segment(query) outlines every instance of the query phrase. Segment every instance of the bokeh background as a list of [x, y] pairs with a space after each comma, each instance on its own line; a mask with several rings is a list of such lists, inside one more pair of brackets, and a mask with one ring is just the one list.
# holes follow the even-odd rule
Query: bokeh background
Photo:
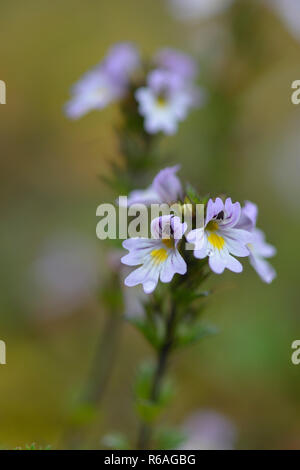
[[[271, 286], [263, 284], [251, 268], [246, 266], [243, 275], [227, 274], [212, 279], [215, 291], [205, 313], [205, 320], [216, 325], [220, 333], [175, 357], [171, 367], [177, 394], [163, 418], [166, 423], [181, 426], [188, 417], [199, 411], [210, 410], [225, 417], [236, 431], [233, 447], [247, 449], [300, 448], [300, 367], [291, 364], [291, 342], [300, 337], [299, 292], [299, 196], [300, 109], [291, 103], [291, 82], [300, 78], [300, 43], [295, 25], [292, 30], [273, 2], [238, 0], [221, 14], [200, 16], [184, 22], [164, 0], [26, 0], [2, 0], [0, 8], [1, 79], [7, 83], [7, 104], [0, 107], [1, 174], [0, 288], [0, 336], [7, 344], [7, 365], [0, 366], [0, 444], [2, 448], [14, 448], [35, 442], [40, 446], [64, 447], [66, 434], [72, 425], [72, 405], [87, 377], [106, 313], [98, 294], [108, 275], [103, 243], [96, 239], [96, 207], [112, 196], [98, 176], [108, 174], [110, 161], [122, 162], [113, 128], [119, 113], [116, 105], [71, 123], [63, 114], [63, 105], [69, 97], [70, 86], [87, 70], [101, 59], [111, 45], [118, 41], [132, 40], [147, 57], [163, 46], [175, 47], [192, 54], [199, 62], [201, 84], [208, 89], [209, 99], [205, 108], [193, 112], [180, 128], [176, 136], [163, 138], [162, 147], [174, 163], [183, 162], [181, 176], [206, 193], [227, 192], [236, 200], [252, 200], [260, 206], [259, 223], [279, 252], [273, 262], [279, 275]], [[152, 351], [132, 326], [124, 323], [115, 366], [96, 419], [86, 426], [84, 447], [102, 448], [101, 439], [108, 431], [120, 430], [135, 438], [138, 422], [134, 413], [132, 383], [138, 363], [143, 358], [151, 357]]]

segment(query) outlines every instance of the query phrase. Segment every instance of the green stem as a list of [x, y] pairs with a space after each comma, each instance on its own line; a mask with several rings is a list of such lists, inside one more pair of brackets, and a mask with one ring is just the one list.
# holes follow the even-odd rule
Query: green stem
[[[150, 401], [155, 404], [159, 398], [161, 386], [167, 367], [169, 356], [173, 347], [177, 313], [176, 305], [174, 301], [172, 301], [169, 317], [167, 321], [165, 339], [158, 353], [157, 357], [157, 361], [155, 373], [153, 379], [152, 387], [150, 397]], [[140, 429], [138, 439], [137, 448], [140, 450], [146, 450], [148, 447], [151, 440], [152, 430], [152, 426], [146, 423], [142, 423]]]

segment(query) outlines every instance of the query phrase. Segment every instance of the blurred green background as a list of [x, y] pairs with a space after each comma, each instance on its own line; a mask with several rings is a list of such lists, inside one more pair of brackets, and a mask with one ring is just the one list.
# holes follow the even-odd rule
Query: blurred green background
[[[63, 447], [64, 435], [70, 426], [70, 408], [88, 373], [105, 315], [97, 290], [107, 279], [108, 269], [104, 263], [103, 244], [95, 238], [96, 206], [112, 197], [97, 175], [107, 174], [110, 161], [121, 161], [114, 133], [118, 112], [117, 105], [92, 114], [72, 123], [63, 115], [63, 105], [68, 100], [70, 86], [87, 70], [98, 62], [113, 43], [125, 40], [134, 41], [146, 56], [165, 46], [176, 47], [194, 55], [201, 67], [200, 82], [210, 91], [207, 106], [191, 114], [174, 137], [163, 138], [163, 148], [174, 163], [183, 162], [181, 176], [204, 193], [226, 192], [236, 200], [252, 200], [260, 206], [259, 226], [266, 231], [268, 240], [278, 248], [278, 254], [273, 262], [279, 275], [271, 286], [263, 284], [251, 268], [247, 267], [242, 275], [228, 273], [209, 282], [217, 289], [205, 312], [205, 319], [219, 327], [219, 334], [175, 357], [171, 367], [178, 393], [162, 420], [179, 426], [195, 410], [210, 408], [227, 416], [236, 426], [238, 433], [237, 448], [300, 448], [300, 367], [291, 364], [291, 342], [300, 337], [299, 294], [299, 196], [300, 108], [291, 104], [291, 82], [300, 78], [300, 44], [289, 32], [278, 16], [259, 2], [241, 0], [220, 17], [186, 24], [175, 21], [162, 0], [50, 0], [2, 0], [0, 8], [0, 43], [1, 63], [0, 78], [7, 84], [7, 104], [0, 107], [1, 174], [0, 288], [0, 338], [7, 344], [7, 365], [0, 366], [0, 446], [11, 448], [33, 442], [58, 448]], [[110, 430], [122, 430], [134, 438], [138, 429], [132, 401], [132, 383], [138, 362], [153, 353], [131, 325], [124, 325], [115, 367], [97, 419], [87, 427], [85, 447], [101, 448], [101, 437]]]

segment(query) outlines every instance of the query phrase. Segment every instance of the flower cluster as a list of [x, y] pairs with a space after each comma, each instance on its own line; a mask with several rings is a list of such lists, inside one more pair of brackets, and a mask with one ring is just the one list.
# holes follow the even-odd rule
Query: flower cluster
[[[264, 282], [270, 283], [274, 278], [276, 274], [273, 268], [265, 259], [274, 256], [275, 248], [265, 242], [264, 233], [256, 227], [257, 212], [257, 206], [250, 202], [246, 202], [244, 207], [228, 198], [224, 201], [218, 196], [216, 199], [209, 199], [205, 205], [205, 216], [203, 226], [187, 231], [187, 223], [181, 223], [180, 217], [173, 215], [166, 215], [155, 218], [151, 224], [151, 238], [136, 237], [124, 241], [122, 246], [130, 252], [122, 258], [122, 262], [129, 266], [140, 266], [125, 279], [125, 285], [132, 286], [142, 283], [145, 293], [152, 293], [156, 287], [159, 279], [164, 283], [170, 283], [175, 273], [183, 275], [187, 272], [187, 256], [188, 245], [182, 242], [184, 237], [193, 247], [194, 259], [208, 259], [208, 264], [213, 273], [220, 274], [226, 269], [236, 273], [242, 272], [243, 266], [236, 257], [248, 257], [251, 264]], [[169, 204], [176, 202], [183, 204], [187, 199], [180, 181], [176, 174], [179, 166], [163, 169], [155, 178], [151, 186], [143, 191], [135, 191], [130, 194], [128, 200], [129, 205], [142, 204], [164, 203]]]
[[194, 82], [197, 75], [197, 66], [193, 59], [187, 55], [172, 49], [162, 49], [154, 57], [150, 65], [146, 66], [147, 72], [142, 64], [139, 53], [135, 46], [130, 43], [119, 43], [112, 48], [102, 62], [84, 76], [72, 89], [72, 98], [66, 106], [66, 113], [70, 118], [77, 119], [92, 110], [104, 108], [113, 102], [121, 100], [133, 94], [133, 98], [137, 101], [138, 113], [144, 117], [144, 129], [150, 134], [161, 132], [168, 134], [173, 134], [177, 131], [178, 123], [186, 118], [188, 112], [192, 107], [199, 106], [204, 100], [204, 93], [200, 88], [196, 87]]

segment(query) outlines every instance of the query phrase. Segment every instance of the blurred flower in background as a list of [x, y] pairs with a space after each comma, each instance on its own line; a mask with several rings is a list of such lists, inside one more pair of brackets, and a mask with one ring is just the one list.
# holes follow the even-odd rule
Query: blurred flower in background
[[169, 7], [174, 16], [179, 20], [186, 21], [194, 21], [198, 19], [206, 19], [221, 13], [232, 4], [234, 0], [168, 0]]
[[296, 37], [300, 40], [300, 4], [299, 0], [266, 0], [269, 5], [274, 8], [281, 18], [290, 32]]
[[262, 280], [267, 283], [271, 283], [276, 276], [276, 272], [272, 266], [264, 259], [272, 257], [276, 254], [276, 248], [265, 242], [265, 236], [264, 232], [256, 227], [256, 223], [258, 212], [257, 205], [247, 200], [242, 210], [241, 217], [238, 224], [238, 227], [251, 232], [252, 236], [251, 242], [247, 245], [250, 252], [249, 260], [251, 265], [256, 271]]
[[32, 287], [34, 294], [33, 298], [35, 312], [52, 316], [64, 314], [69, 314], [83, 306], [95, 296], [100, 280], [100, 268], [101, 262], [98, 250], [94, 242], [82, 236], [71, 233], [68, 235], [64, 234], [48, 239], [41, 247], [31, 267], [29, 274], [29, 283]]
[[185, 119], [189, 110], [193, 107], [197, 107], [204, 102], [205, 95], [203, 91], [193, 83], [197, 73], [197, 64], [190, 56], [170, 48], [161, 49], [149, 63], [150, 70], [148, 74], [148, 66], [143, 69], [137, 85], [134, 74], [141, 65], [138, 50], [130, 43], [123, 42], [113, 46], [101, 64], [86, 74], [72, 89], [73, 98], [67, 103], [65, 110], [68, 117], [75, 119], [79, 118], [88, 112], [95, 109], [103, 109], [111, 103], [120, 100], [128, 95], [138, 102], [138, 111], [144, 118], [144, 127], [147, 133], [152, 134], [160, 132], [167, 134], [172, 134], [176, 133], [179, 122]]
[[186, 437], [186, 441], [180, 450], [232, 450], [235, 446], [237, 438], [237, 431], [235, 425], [227, 418], [221, 414], [212, 410], [196, 411], [188, 417], [183, 426], [183, 431]]
[[164, 168], [156, 175], [151, 185], [144, 190], [135, 190], [130, 193], [127, 200], [128, 207], [137, 204], [142, 204], [149, 205], [157, 203], [158, 204], [165, 203], [170, 204], [182, 198], [183, 196], [183, 190], [181, 182], [176, 174], [180, 170], [180, 165], [174, 165], [176, 166]]
[[139, 104], [139, 113], [145, 117], [145, 128], [148, 133], [154, 134], [160, 131], [166, 134], [172, 134], [176, 133], [178, 126], [178, 122], [182, 121], [185, 119], [190, 108], [201, 103], [200, 95], [200, 91], [190, 83], [183, 79], [182, 75], [168, 70], [154, 70], [148, 76], [146, 87], [139, 88], [136, 92], [135, 96]]
[[73, 98], [66, 106], [66, 113], [71, 118], [77, 119], [93, 109], [103, 109], [109, 104], [122, 98], [128, 90], [130, 75], [139, 67], [139, 55], [137, 50], [132, 44], [124, 42], [113, 46], [103, 61], [96, 67], [85, 75], [72, 89]]

